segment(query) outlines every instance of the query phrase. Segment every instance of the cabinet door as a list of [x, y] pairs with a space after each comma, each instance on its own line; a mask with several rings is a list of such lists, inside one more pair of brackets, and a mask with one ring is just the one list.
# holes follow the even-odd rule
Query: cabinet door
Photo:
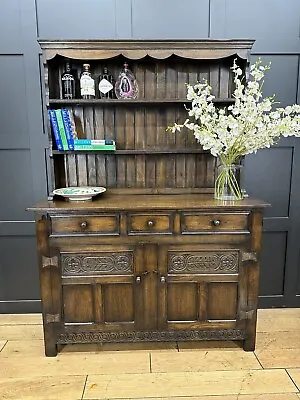
[[238, 249], [232, 249], [209, 246], [202, 248], [198, 246], [187, 246], [161, 247], [159, 251], [158, 301], [159, 317], [158, 315], [159, 328], [164, 330], [189, 329], [195, 330], [204, 328], [241, 329], [246, 325], [243, 316], [246, 307], [247, 296], [246, 277], [241, 262], [242, 252]]
[[64, 248], [60, 252], [62, 290], [61, 297], [62, 319], [65, 326], [88, 325], [88, 329], [93, 330], [93, 324], [95, 329], [114, 331], [139, 329], [142, 324], [143, 312], [143, 299], [142, 292], [144, 276], [141, 269], [143, 265], [142, 261], [143, 253], [141, 249], [128, 246], [110, 246], [106, 245], [89, 248], [80, 248], [80, 251], [73, 249], [69, 251]]

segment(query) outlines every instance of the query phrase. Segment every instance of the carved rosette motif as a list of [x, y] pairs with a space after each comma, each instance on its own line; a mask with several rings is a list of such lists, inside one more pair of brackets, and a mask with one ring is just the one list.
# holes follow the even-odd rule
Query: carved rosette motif
[[76, 343], [86, 343], [109, 342], [138, 342], [149, 341], [153, 342], [168, 341], [174, 341], [178, 340], [185, 341], [208, 340], [241, 340], [245, 339], [245, 333], [241, 330], [226, 329], [222, 330], [184, 331], [144, 331], [122, 332], [97, 332], [63, 333], [57, 335], [57, 343], [61, 344]]
[[199, 251], [191, 253], [183, 253], [179, 254], [170, 252], [169, 255], [168, 268], [168, 272], [173, 273], [237, 273], [239, 264], [239, 253], [236, 251], [229, 252], [229, 251], [220, 252], [210, 251]]
[[102, 253], [95, 255], [85, 254], [76, 255], [66, 254], [62, 255], [62, 274], [67, 276], [71, 275], [92, 274], [124, 274], [133, 273], [133, 253], [118, 253], [114, 254], [108, 253]]

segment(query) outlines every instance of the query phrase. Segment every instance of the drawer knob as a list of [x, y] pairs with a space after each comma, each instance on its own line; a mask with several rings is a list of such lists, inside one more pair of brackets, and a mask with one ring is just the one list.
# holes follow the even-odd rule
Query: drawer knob
[[86, 221], [82, 221], [84, 222], [81, 222], [80, 227], [82, 228], [86, 228], [88, 224]]
[[221, 222], [220, 220], [212, 220], [213, 227], [214, 226], [220, 226]]
[[166, 278], [163, 276], [160, 277], [160, 282], [163, 284], [167, 283], [166, 282]]
[[135, 279], [137, 284], [140, 284], [141, 282], [141, 276], [136, 276], [136, 278]]
[[147, 223], [148, 227], [153, 227], [154, 225], [154, 221], [150, 220], [148, 220]]

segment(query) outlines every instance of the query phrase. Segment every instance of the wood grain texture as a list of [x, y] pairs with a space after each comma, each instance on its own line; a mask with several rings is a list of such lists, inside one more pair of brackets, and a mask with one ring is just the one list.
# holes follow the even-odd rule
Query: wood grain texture
[[262, 369], [254, 354], [241, 351], [239, 353], [236, 351], [222, 351], [200, 350], [196, 352], [190, 352], [188, 351], [171, 354], [167, 353], [163, 353], [153, 354], [151, 357], [151, 362], [152, 372], [156, 373], [169, 372], [199, 372], [216, 371], [220, 370], [225, 371], [230, 370], [235, 371], [253, 369]]
[[37, 357], [30, 357], [18, 358], [17, 364], [14, 358], [1, 357], [1, 378], [29, 378], [47, 376], [56, 376], [98, 374], [110, 374], [115, 373], [117, 374], [146, 373], [150, 371], [149, 364], [149, 356], [145, 353], [121, 353], [117, 352], [113, 353], [104, 353], [98, 354], [75, 354], [61, 355], [55, 358]]
[[137, 374], [130, 375], [130, 379], [124, 375], [104, 376], [90, 376], [89, 375], [83, 399], [125, 398], [165, 397], [217, 395], [221, 396], [226, 395], [263, 394], [281, 392], [294, 393], [298, 391], [284, 370], [274, 370], [270, 371], [258, 370], [252, 370], [250, 371], [230, 371], [187, 373], [173, 373], [171, 376], [164, 373], [152, 373], [151, 375]]
[[65, 376], [57, 377], [53, 376], [29, 378], [18, 378], [0, 379], [1, 394], [3, 399], [10, 400], [26, 399], [27, 400], [54, 400], [60, 398], [66, 400], [80, 399], [82, 394], [83, 389], [86, 378], [83, 374], [76, 376]]

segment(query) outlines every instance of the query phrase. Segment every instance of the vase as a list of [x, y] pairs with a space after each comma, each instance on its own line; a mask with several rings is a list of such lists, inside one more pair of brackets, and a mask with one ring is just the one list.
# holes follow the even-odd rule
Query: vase
[[242, 175], [243, 165], [239, 164], [221, 164], [217, 166], [216, 171], [215, 187], [214, 194], [214, 198], [220, 200], [229, 200], [233, 201], [238, 200], [242, 200], [244, 197], [243, 191], [241, 188], [241, 179]]

